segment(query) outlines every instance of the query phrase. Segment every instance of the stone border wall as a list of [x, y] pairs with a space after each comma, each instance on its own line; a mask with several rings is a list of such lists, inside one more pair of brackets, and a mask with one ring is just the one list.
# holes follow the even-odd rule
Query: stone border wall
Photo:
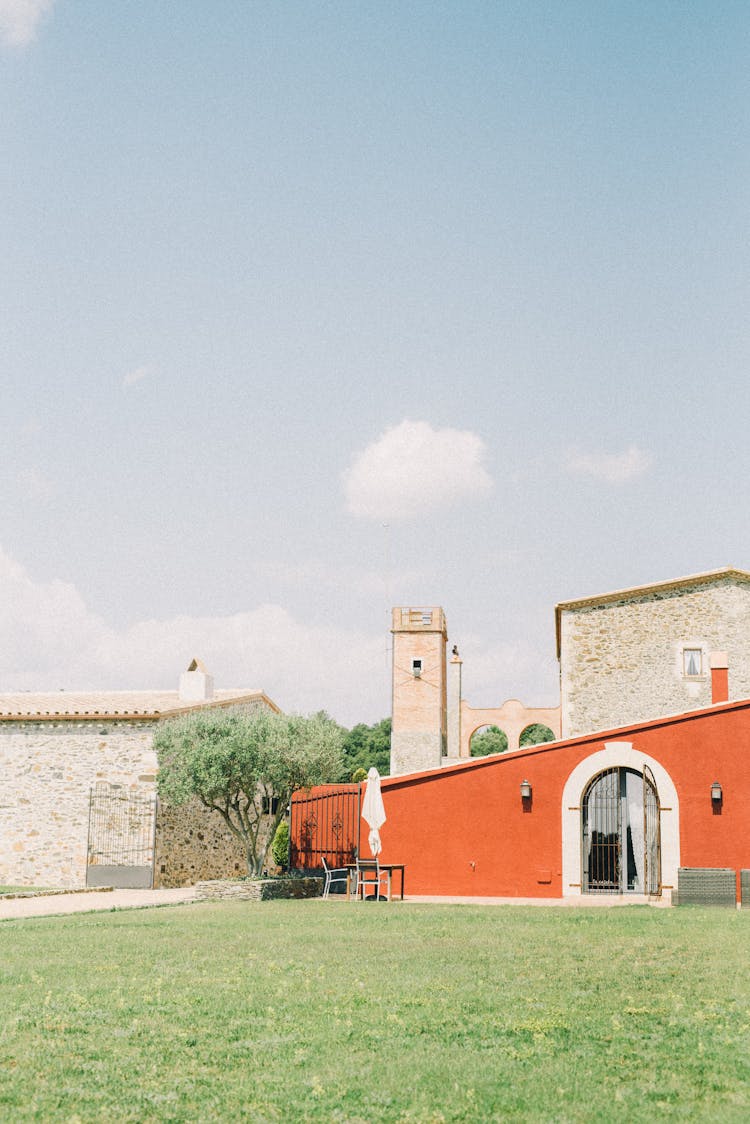
[[323, 878], [305, 877], [303, 878], [285, 878], [258, 880], [209, 880], [195, 883], [196, 901], [229, 900], [263, 901], [278, 899], [308, 899], [322, 896]]

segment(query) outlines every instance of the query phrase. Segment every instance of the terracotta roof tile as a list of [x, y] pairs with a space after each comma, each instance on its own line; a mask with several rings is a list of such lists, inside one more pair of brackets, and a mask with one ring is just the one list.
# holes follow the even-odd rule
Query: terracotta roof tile
[[0, 693], [0, 718], [80, 718], [143, 718], [189, 710], [229, 705], [233, 702], [263, 701], [276, 711], [278, 707], [260, 690], [223, 689], [214, 691], [212, 700], [197, 703], [181, 701], [178, 691], [120, 691], [78, 692], [70, 691], [42, 692], [14, 692]]

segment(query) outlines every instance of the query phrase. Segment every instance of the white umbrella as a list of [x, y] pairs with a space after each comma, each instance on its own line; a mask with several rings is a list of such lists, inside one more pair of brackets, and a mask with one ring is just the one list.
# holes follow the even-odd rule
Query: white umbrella
[[381, 791], [381, 785], [379, 773], [375, 767], [371, 767], [368, 773], [367, 783], [362, 806], [362, 816], [370, 828], [369, 839], [369, 845], [373, 856], [377, 857], [382, 847], [379, 830], [386, 820], [386, 816]]

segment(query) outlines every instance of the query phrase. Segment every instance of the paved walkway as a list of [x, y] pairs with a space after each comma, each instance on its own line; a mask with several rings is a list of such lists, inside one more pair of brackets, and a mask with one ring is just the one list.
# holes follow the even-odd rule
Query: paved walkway
[[0, 894], [0, 921], [17, 918], [119, 909], [142, 908], [195, 901], [194, 887], [187, 888], [148, 890], [124, 889], [19, 897], [6, 899]]
[[[120, 909], [141, 908], [188, 903], [196, 900], [194, 887], [150, 890], [119, 889], [108, 891], [94, 891], [5, 899], [0, 894], [0, 920]], [[491, 897], [407, 896], [405, 902], [415, 904], [457, 904], [495, 906], [505, 905], [573, 908], [578, 907], [621, 907], [645, 904], [658, 907], [668, 907], [671, 903], [665, 899], [655, 900], [633, 895], [587, 895], [575, 898], [559, 899]], [[347, 902], [345, 895], [331, 895], [329, 902]]]

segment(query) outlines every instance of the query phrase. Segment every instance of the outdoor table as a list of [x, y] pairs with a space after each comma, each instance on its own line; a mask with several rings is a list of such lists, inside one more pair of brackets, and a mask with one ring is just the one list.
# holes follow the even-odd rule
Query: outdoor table
[[356, 873], [357, 869], [370, 871], [375, 870], [387, 872], [387, 900], [392, 901], [392, 887], [393, 871], [400, 872], [400, 900], [404, 901], [405, 864], [391, 863], [378, 863], [374, 860], [360, 860], [358, 864], [348, 864], [347, 869], [347, 896], [351, 897], [351, 882], [352, 874]]

